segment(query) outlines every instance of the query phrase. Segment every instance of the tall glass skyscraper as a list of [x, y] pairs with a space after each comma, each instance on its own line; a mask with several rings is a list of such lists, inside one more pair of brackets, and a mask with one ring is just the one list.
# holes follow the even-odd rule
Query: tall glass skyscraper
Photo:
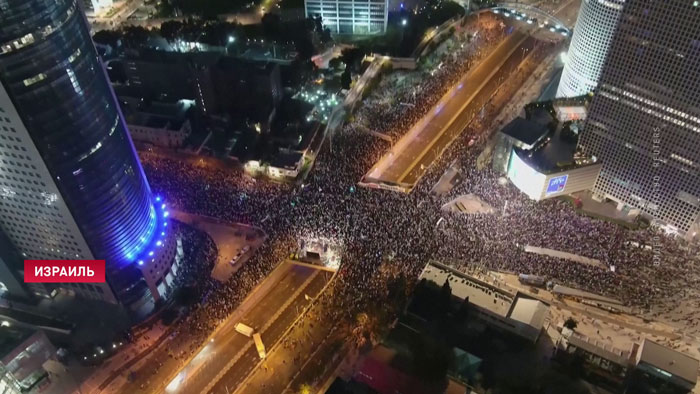
[[594, 90], [596, 86], [625, 0], [582, 0], [568, 53], [568, 59], [565, 65], [558, 88], [557, 97], [574, 97], [584, 95]]
[[697, 237], [700, 206], [700, 2], [693, 0], [627, 0], [610, 47], [580, 141], [580, 146], [586, 153], [596, 156], [602, 163], [602, 169], [594, 189], [595, 193], [641, 211], [676, 229], [690, 238]]
[[26, 259], [106, 259], [108, 285], [96, 286], [91, 285], [75, 286], [75, 290], [91, 297], [124, 304], [135, 310], [145, 308], [157, 295], [144, 277], [144, 254], [156, 255], [151, 246], [165, 235], [161, 204], [155, 202], [135, 152], [114, 95], [90, 37], [87, 22], [76, 0], [0, 0], [0, 228]]

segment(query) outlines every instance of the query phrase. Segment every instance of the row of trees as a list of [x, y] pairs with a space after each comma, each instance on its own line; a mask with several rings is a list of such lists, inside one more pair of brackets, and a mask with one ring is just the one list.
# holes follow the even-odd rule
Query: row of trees
[[182, 14], [196, 16], [211, 19], [216, 18], [218, 15], [237, 12], [246, 9], [252, 3], [248, 0], [162, 0], [161, 3], [168, 3], [162, 7], [166, 10], [170, 9], [177, 10]]
[[[325, 43], [331, 40], [329, 29], [323, 29], [320, 18], [311, 18], [292, 21], [282, 21], [277, 14], [266, 14], [262, 19], [262, 23], [255, 25], [244, 25], [218, 20], [194, 19], [190, 18], [183, 21], [171, 20], [161, 24], [160, 29], [151, 30], [138, 26], [127, 26], [117, 30], [105, 30], [97, 32], [93, 38], [97, 43], [118, 47], [118, 42], [127, 47], [136, 48], [144, 46], [151, 37], [159, 36], [172, 43], [178, 40], [189, 42], [198, 42], [213, 46], [240, 45], [248, 39], [256, 39], [283, 44], [293, 44], [302, 60], [309, 60], [314, 53], [316, 45]], [[230, 36], [234, 39], [233, 43], [229, 42]]]

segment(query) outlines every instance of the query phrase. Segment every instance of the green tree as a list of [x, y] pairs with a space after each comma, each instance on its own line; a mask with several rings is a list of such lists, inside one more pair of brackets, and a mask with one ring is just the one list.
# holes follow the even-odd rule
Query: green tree
[[271, 40], [277, 40], [281, 38], [281, 32], [282, 28], [280, 15], [271, 13], [267, 13], [262, 17], [261, 21], [265, 37]]
[[122, 28], [121, 32], [124, 39], [124, 43], [128, 46], [134, 48], [140, 47], [144, 45], [148, 40], [151, 36], [151, 32], [145, 28], [140, 26], [127, 26]]
[[328, 64], [330, 68], [335, 69], [339, 69], [342, 64], [343, 64], [341, 59], [340, 57], [336, 57], [329, 60]]
[[157, 9], [157, 15], [160, 17], [165, 18], [173, 16], [174, 12], [174, 8], [172, 4], [171, 4], [169, 0], [162, 0], [158, 2]]
[[341, 78], [341, 85], [343, 89], [350, 89], [350, 86], [352, 81], [350, 72], [348, 68], [346, 68], [346, 70], [342, 73]]
[[346, 69], [351, 69], [355, 70], [356, 67], [364, 56], [363, 51], [359, 48], [354, 47], [352, 48], [347, 48], [343, 49], [341, 53], [341, 57], [342, 61], [346, 64]]
[[111, 47], [116, 48], [122, 36], [118, 31], [108, 30], [101, 30], [94, 34], [93, 39], [94, 42], [100, 44], [113, 46]]
[[170, 43], [175, 42], [180, 36], [182, 32], [184, 26], [182, 22], [178, 21], [166, 21], [161, 24], [160, 29], [160, 35]]
[[564, 327], [574, 331], [578, 324], [576, 320], [571, 317], [568, 317], [564, 323]]

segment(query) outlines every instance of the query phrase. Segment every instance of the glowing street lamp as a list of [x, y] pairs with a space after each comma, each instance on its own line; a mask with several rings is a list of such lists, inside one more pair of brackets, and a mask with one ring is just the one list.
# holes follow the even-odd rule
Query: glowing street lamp
[[228, 42], [231, 43], [235, 42], [235, 37], [231, 36], [228, 37]]
[[407, 19], [403, 18], [401, 22], [402, 26], [406, 26], [407, 24]]

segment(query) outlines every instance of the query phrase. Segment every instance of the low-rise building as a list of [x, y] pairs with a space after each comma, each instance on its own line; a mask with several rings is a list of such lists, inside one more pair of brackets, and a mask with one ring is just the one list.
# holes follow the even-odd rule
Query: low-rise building
[[452, 290], [452, 295], [462, 300], [468, 299], [469, 305], [473, 307], [477, 317], [492, 326], [511, 333], [534, 343], [539, 337], [545, 321], [549, 313], [549, 305], [519, 292], [515, 294], [510, 293], [490, 284], [439, 263], [431, 262], [426, 265], [419, 279], [425, 279], [441, 287], [447, 280]]
[[599, 386], [615, 392], [623, 392], [627, 394], [686, 394], [692, 391], [697, 383], [698, 369], [700, 362], [696, 359], [646, 338], [639, 344], [634, 342], [628, 350], [619, 349], [607, 343], [596, 340], [564, 327], [561, 329], [562, 335], [556, 346], [556, 359], [575, 367], [582, 367], [584, 377]]
[[133, 140], [152, 144], [156, 146], [168, 148], [179, 148], [183, 146], [186, 140], [190, 135], [192, 130], [189, 120], [185, 119], [184, 121], [154, 114], [139, 112], [127, 118], [127, 125]]
[[698, 360], [675, 350], [645, 338], [641, 344], [637, 353], [636, 364], [627, 393], [634, 394], [653, 394], [657, 393], [680, 394], [686, 394], [693, 390], [697, 382], [699, 362]]
[[558, 359], [563, 362], [573, 364], [580, 360], [584, 369], [584, 375], [601, 385], [615, 391], [619, 391], [624, 385], [628, 372], [631, 368], [631, 362], [634, 349], [624, 350], [618, 349], [604, 342], [600, 342], [563, 327], [561, 340], [557, 343], [556, 354]]
[[300, 152], [283, 152], [281, 151], [273, 157], [267, 167], [268, 175], [275, 178], [296, 178], [303, 167], [304, 159], [304, 154]]
[[[56, 359], [56, 350], [42, 330], [34, 331], [5, 325], [0, 328], [0, 393], [27, 392], [36, 388], [50, 384], [50, 377], [44, 365], [47, 361]], [[5, 376], [3, 379], [3, 368]], [[4, 386], [7, 391], [2, 390]]]
[[191, 124], [188, 118], [190, 110], [194, 105], [194, 100], [181, 100], [172, 103], [166, 102], [153, 102], [147, 103], [141, 99], [134, 97], [124, 95], [120, 97], [120, 105], [125, 116], [128, 129], [132, 138], [135, 142], [144, 143], [166, 148], [181, 148], [192, 132]]

